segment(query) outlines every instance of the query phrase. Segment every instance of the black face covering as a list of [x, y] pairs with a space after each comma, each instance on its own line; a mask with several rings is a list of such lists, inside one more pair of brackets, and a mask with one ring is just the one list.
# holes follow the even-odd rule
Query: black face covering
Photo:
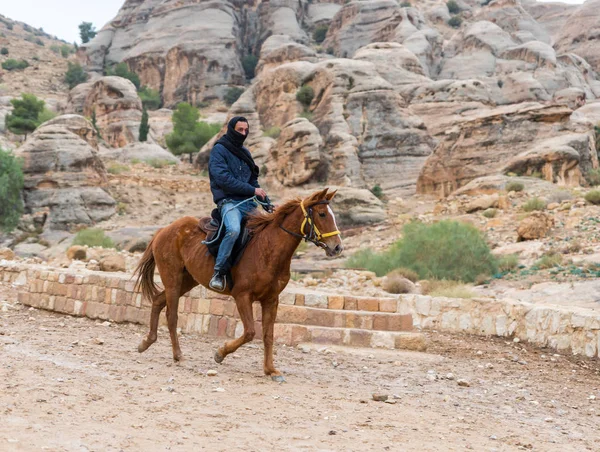
[[235, 125], [239, 122], [248, 122], [245, 117], [238, 116], [233, 118], [229, 121], [226, 134], [220, 138], [217, 142], [225, 147], [232, 153], [245, 162], [257, 177], [259, 173], [259, 169], [252, 158], [249, 151], [242, 146], [247, 136], [240, 133], [235, 130]]
[[235, 130], [235, 127], [238, 122], [244, 122], [248, 123], [245, 117], [238, 116], [231, 119], [228, 124], [226, 136], [234, 145], [241, 148], [247, 136], [242, 134]]

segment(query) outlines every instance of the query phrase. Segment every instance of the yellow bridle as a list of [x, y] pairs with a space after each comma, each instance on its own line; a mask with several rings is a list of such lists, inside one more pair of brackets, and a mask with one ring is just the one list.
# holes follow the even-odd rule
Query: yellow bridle
[[[300, 233], [304, 236], [305, 240], [311, 240], [313, 238], [303, 231], [304, 229], [307, 223], [308, 223], [311, 228], [311, 231], [314, 231], [314, 235], [319, 243], [321, 239], [341, 234], [337, 229], [334, 231], [322, 234], [319, 230], [314, 221], [312, 217], [312, 207], [308, 213], [303, 204], [303, 201], [301, 201], [300, 205], [304, 215], [304, 219], [301, 225], [300, 229]], [[328, 204], [328, 201], [320, 201], [315, 204]]]

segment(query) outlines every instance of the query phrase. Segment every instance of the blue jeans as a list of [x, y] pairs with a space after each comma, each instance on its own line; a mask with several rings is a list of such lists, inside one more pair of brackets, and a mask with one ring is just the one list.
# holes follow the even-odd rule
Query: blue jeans
[[220, 245], [214, 269], [215, 271], [223, 271], [229, 269], [228, 261], [235, 243], [239, 237], [242, 219], [255, 210], [258, 205], [252, 201], [246, 201], [234, 208], [240, 201], [227, 200], [221, 205], [220, 210], [226, 232], [224, 237]]

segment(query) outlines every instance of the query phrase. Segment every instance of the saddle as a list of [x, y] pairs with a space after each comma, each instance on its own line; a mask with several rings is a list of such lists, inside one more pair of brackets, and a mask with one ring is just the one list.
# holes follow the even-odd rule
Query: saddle
[[[211, 217], [203, 217], [199, 219], [198, 228], [207, 234], [205, 240], [208, 251], [213, 257], [217, 257], [220, 245], [225, 235], [225, 227], [220, 228], [222, 218], [218, 209], [215, 208], [211, 213]], [[231, 254], [229, 258], [226, 270], [230, 274], [230, 269], [238, 263], [245, 249], [251, 238], [249, 232], [246, 228], [246, 219], [242, 219], [240, 234], [234, 246]], [[229, 278], [230, 282], [233, 279]]]

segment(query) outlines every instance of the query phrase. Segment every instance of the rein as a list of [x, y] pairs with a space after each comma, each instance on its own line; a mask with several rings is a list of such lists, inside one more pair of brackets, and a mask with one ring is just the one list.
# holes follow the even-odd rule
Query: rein
[[[340, 234], [339, 230], [326, 233], [321, 233], [314, 222], [312, 206], [306, 209], [301, 200], [300, 205], [304, 215], [304, 219], [300, 227], [300, 234], [296, 233], [285, 228], [281, 225], [279, 225], [280, 228], [293, 236], [310, 242], [321, 248], [326, 249], [327, 245], [322, 242], [322, 239]], [[320, 200], [313, 205], [324, 204], [329, 204], [329, 201], [325, 200]], [[303, 231], [308, 223], [310, 229], [308, 233]]]

